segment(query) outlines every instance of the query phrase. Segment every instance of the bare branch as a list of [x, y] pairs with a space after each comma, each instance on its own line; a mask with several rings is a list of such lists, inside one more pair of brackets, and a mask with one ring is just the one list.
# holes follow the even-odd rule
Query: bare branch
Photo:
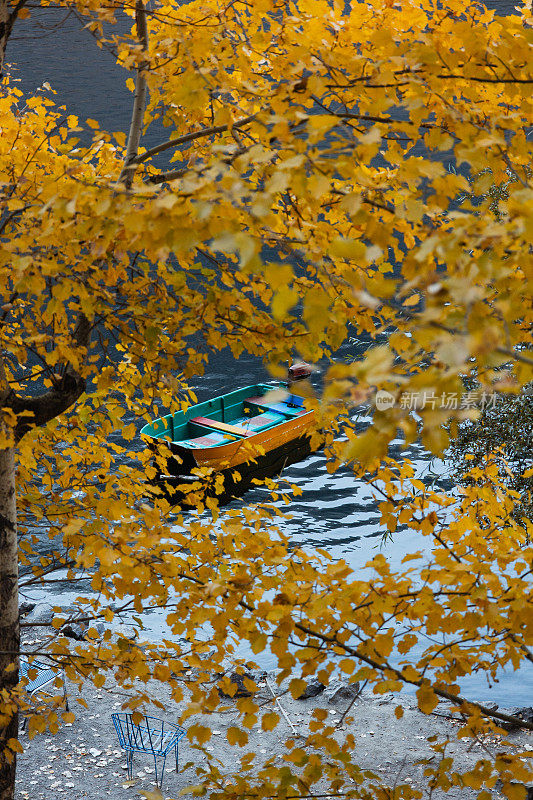
[[[146, 66], [146, 60], [142, 58], [137, 69], [137, 76], [129, 135], [124, 166], [117, 183], [124, 183], [127, 189], [131, 188], [136, 169], [136, 162], [142, 130], [147, 96], [147, 84], [145, 72]], [[137, 33], [143, 53], [148, 50], [148, 34], [145, 8], [142, 0], [137, 0], [135, 16]]]
[[187, 173], [188, 169], [180, 169], [176, 170], [151, 176], [146, 179], [146, 182], [152, 184], [159, 184], [182, 177]]
[[224, 132], [230, 129], [238, 129], [250, 123], [259, 115], [255, 113], [239, 120], [232, 124], [219, 125], [201, 129], [175, 138], [161, 144], [135, 157], [131, 162], [139, 165], [153, 156], [172, 148], [191, 142], [197, 139], [214, 135]]

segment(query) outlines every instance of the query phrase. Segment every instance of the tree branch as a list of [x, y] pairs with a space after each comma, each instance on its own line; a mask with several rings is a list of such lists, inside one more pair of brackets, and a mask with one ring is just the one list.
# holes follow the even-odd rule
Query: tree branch
[[146, 182], [152, 184], [156, 185], [182, 177], [187, 173], [188, 169], [181, 169], [150, 176], [146, 180]]
[[[85, 379], [69, 363], [61, 380], [56, 382], [51, 390], [41, 395], [34, 397], [21, 397], [11, 390], [3, 400], [3, 406], [11, 409], [18, 419], [14, 430], [15, 442], [20, 441], [25, 434], [32, 428], [36, 426], [42, 426], [69, 408], [83, 393], [86, 387]], [[90, 339], [91, 325], [86, 316], [82, 313], [78, 321], [74, 334], [74, 342], [77, 348], [87, 348]]]
[[[294, 622], [294, 628], [310, 637], [319, 639], [325, 645], [343, 651], [349, 655], [360, 660], [381, 673], [386, 672], [394, 674], [396, 678], [406, 684], [418, 687], [426, 686], [433, 691], [435, 695], [465, 708], [471, 707], [476, 708], [486, 717], [500, 720], [516, 727], [528, 730], [533, 730], [533, 724], [517, 716], [493, 710], [482, 704], [436, 686], [426, 679], [408, 678], [402, 670], [394, 667], [385, 660], [381, 663], [368, 656], [359, 649], [339, 640], [336, 633], [329, 635], [314, 629], [300, 622]], [[179, 572], [178, 576], [203, 588], [206, 584], [202, 579], [185, 572]], [[250, 604], [241, 598], [236, 604], [255, 616], [258, 611]]]
[[[147, 94], [147, 83], [145, 73], [147, 63], [144, 57], [140, 62], [137, 69], [137, 76], [130, 128], [124, 166], [118, 179], [117, 184], [124, 183], [127, 189], [131, 188], [137, 165], [136, 158], [138, 151], [142, 130]], [[148, 33], [146, 21], [146, 12], [142, 0], [136, 0], [135, 15], [137, 35], [140, 42], [142, 51], [146, 53], [148, 49]]]
[[451, 74], [439, 74], [435, 77], [442, 79], [446, 79], [460, 80], [468, 82], [469, 81], [493, 84], [533, 84], [533, 78], [507, 78], [476, 76], [468, 76], [449, 73]]
[[243, 118], [232, 124], [225, 124], [202, 129], [177, 137], [148, 150], [144, 153], [137, 156], [131, 162], [137, 165], [160, 153], [177, 146], [188, 143], [200, 138], [218, 134], [226, 131], [230, 129], [239, 129], [252, 121], [257, 117], [256, 113]]

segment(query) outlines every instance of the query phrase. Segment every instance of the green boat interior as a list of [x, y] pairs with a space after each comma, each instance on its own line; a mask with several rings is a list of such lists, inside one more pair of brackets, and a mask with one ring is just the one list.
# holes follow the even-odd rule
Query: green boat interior
[[188, 449], [215, 447], [246, 438], [304, 413], [303, 398], [290, 394], [280, 400], [272, 396], [274, 390], [287, 388], [282, 385], [257, 384], [248, 386], [210, 400], [191, 406], [187, 411], [165, 416], [143, 427], [141, 434], [157, 439], [170, 441]]

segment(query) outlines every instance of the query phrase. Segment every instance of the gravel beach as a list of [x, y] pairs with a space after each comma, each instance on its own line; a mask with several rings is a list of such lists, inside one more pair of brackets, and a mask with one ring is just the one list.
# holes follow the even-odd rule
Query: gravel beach
[[[180, 772], [174, 772], [172, 754], [168, 758], [162, 797], [175, 798], [188, 794], [187, 787], [198, 783], [196, 767], [206, 765], [208, 754], [217, 760], [220, 771], [229, 775], [239, 768], [239, 759], [245, 752], [254, 751], [263, 759], [272, 758], [281, 766], [287, 751], [285, 741], [296, 736], [306, 737], [314, 709], [326, 709], [329, 723], [337, 726], [337, 737], [346, 736], [351, 730], [356, 740], [355, 760], [362, 768], [371, 770], [391, 785], [404, 783], [421, 789], [424, 785], [422, 759], [435, 758], [428, 739], [436, 735], [450, 740], [446, 753], [457, 759], [456, 769], [462, 771], [472, 766], [481, 757], [488, 758], [500, 751], [502, 736], [493, 735], [477, 740], [455, 738], [460, 721], [452, 719], [446, 703], [440, 703], [433, 714], [425, 715], [418, 711], [415, 697], [408, 694], [377, 696], [364, 689], [354, 701], [350, 711], [353, 721], [348, 725], [341, 718], [351, 701], [332, 696], [331, 689], [307, 700], [296, 700], [276, 686], [272, 674], [260, 682], [264, 711], [276, 710], [282, 719], [273, 731], [264, 732], [258, 723], [249, 733], [249, 743], [243, 748], [229, 746], [226, 736], [227, 728], [238, 724], [238, 714], [233, 700], [226, 701], [226, 710], [209, 716], [198, 715], [189, 719], [185, 727], [199, 723], [211, 727], [212, 735], [203, 751], [184, 737], [180, 744]], [[38, 735], [30, 741], [27, 732], [20, 735], [25, 752], [19, 756], [17, 800], [48, 800], [64, 797], [70, 800], [100, 800], [111, 797], [121, 800], [133, 800], [154, 789], [154, 764], [151, 755], [135, 754], [132, 783], [127, 781], [126, 763], [112, 724], [111, 713], [120, 710], [126, 696], [125, 691], [109, 683], [101, 689], [86, 685], [82, 696], [89, 706], [86, 710], [77, 703], [77, 688], [69, 686], [70, 707], [77, 717], [73, 723], [63, 725], [55, 736], [47, 734]], [[166, 710], [143, 709], [147, 712], [171, 722], [178, 722], [180, 708], [165, 693], [164, 685], [149, 685]], [[531, 733], [524, 731], [508, 733], [508, 741], [521, 752], [531, 748]], [[453, 788], [447, 793], [434, 791], [432, 798], [472, 798], [477, 796], [478, 790]], [[404, 715], [399, 721], [393, 712], [398, 705], [403, 705]], [[279, 695], [279, 701], [274, 700], [270, 687]], [[503, 796], [496, 790], [492, 790], [494, 799]]]

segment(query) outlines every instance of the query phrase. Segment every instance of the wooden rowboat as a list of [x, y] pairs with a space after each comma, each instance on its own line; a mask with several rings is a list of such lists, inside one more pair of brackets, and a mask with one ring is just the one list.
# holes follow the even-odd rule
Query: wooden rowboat
[[[250, 484], [253, 478], [269, 477], [280, 472], [284, 466], [306, 457], [311, 451], [310, 438], [315, 426], [315, 414], [313, 410], [306, 410], [303, 398], [291, 392], [286, 383], [250, 385], [195, 405], [184, 411], [165, 416], [143, 427], [141, 433], [155, 453], [158, 470], [156, 482], [167, 489], [176, 488], [184, 481], [198, 480], [199, 468], [205, 467], [225, 475], [224, 488], [226, 493], [241, 494]], [[234, 491], [238, 482], [239, 492]]]

